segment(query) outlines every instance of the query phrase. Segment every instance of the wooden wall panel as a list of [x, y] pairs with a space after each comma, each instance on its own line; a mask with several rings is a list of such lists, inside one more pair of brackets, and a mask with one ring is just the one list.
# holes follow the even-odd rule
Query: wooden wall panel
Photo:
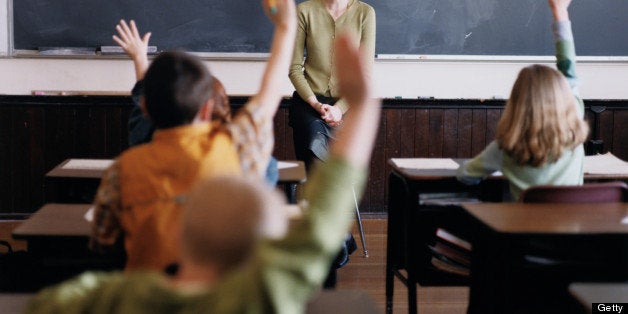
[[614, 116], [612, 144], [612, 153], [624, 160], [628, 160], [628, 110], [614, 110], [615, 112]]
[[414, 157], [429, 157], [429, 140], [430, 136], [429, 127], [429, 118], [430, 110], [426, 109], [417, 109], [415, 112], [416, 118], [416, 122], [414, 126], [415, 139], [414, 144]]
[[[107, 96], [66, 97], [0, 96], [0, 164], [0, 213], [26, 213], [34, 211], [44, 203], [44, 174], [66, 158], [112, 158], [128, 147], [127, 122], [131, 107], [130, 98]], [[387, 163], [389, 158], [404, 157], [430, 157], [469, 158], [478, 153], [494, 138], [496, 125], [502, 111], [503, 101], [451, 100], [391, 100], [383, 101], [383, 111], [379, 124], [379, 130], [371, 164], [369, 180], [361, 204], [362, 212], [381, 212], [386, 210], [387, 198], [387, 179], [390, 168]], [[588, 107], [595, 106], [595, 111], [588, 108], [586, 113], [591, 126], [591, 139], [603, 139], [605, 151], [610, 151], [624, 160], [628, 160], [628, 129], [624, 127], [628, 119], [628, 101], [587, 101]], [[288, 123], [288, 102], [284, 101], [275, 118], [275, 144], [274, 155], [280, 160], [295, 159], [292, 138], [292, 129]], [[233, 97], [232, 102], [236, 108], [245, 103], [246, 97]]]
[[472, 156], [472, 132], [473, 128], [472, 117], [472, 109], [459, 109], [458, 118], [458, 126], [457, 124], [458, 132], [458, 148], [456, 156], [458, 158], [462, 158], [462, 156]]

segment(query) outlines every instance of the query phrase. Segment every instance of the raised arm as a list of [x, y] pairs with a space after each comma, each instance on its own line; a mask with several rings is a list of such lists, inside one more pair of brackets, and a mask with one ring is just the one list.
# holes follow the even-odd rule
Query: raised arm
[[243, 174], [253, 174], [263, 177], [268, 166], [274, 145], [273, 124], [273, 119], [279, 105], [282, 96], [281, 91], [288, 69], [294, 41], [296, 26], [296, 16], [294, 0], [274, 0], [276, 10], [271, 15], [269, 7], [269, 0], [263, 0], [263, 8], [276, 27], [271, 45], [270, 55], [263, 76], [259, 92], [250, 99], [245, 106], [234, 115], [232, 122], [225, 126], [230, 130], [235, 148], [238, 153]]
[[258, 92], [248, 103], [246, 107], [255, 107], [248, 109], [252, 112], [259, 110], [267, 118], [272, 118], [275, 114], [282, 97], [282, 88], [289, 66], [292, 55], [292, 49], [294, 44], [296, 28], [296, 12], [294, 0], [277, 0], [275, 5], [276, 9], [275, 13], [270, 13], [269, 0], [264, 0], [263, 6], [266, 13], [275, 26], [274, 34], [271, 44], [270, 55], [263, 74], [260, 88]]
[[370, 159], [371, 152], [375, 139], [379, 123], [380, 101], [373, 98], [368, 62], [370, 62], [360, 49], [352, 44], [351, 39], [346, 35], [342, 35], [336, 42], [336, 58], [335, 63], [339, 82], [340, 92], [342, 96], [352, 108], [352, 113], [347, 118], [343, 127], [336, 132], [336, 140], [329, 149], [331, 154], [342, 158], [358, 167], [366, 167]]
[[[370, 8], [367, 12], [362, 24], [361, 38], [359, 40], [361, 53], [364, 55], [365, 69], [369, 78], [370, 79], [374, 63], [376, 39], [376, 15], [374, 9]], [[345, 99], [340, 99], [334, 106], [339, 108], [342, 114], [346, 113], [350, 107]]]
[[[278, 241], [266, 243], [262, 246], [260, 254], [265, 257], [266, 264], [260, 265], [266, 274], [262, 278], [272, 278], [274, 284], [269, 284], [269, 302], [294, 302], [295, 306], [309, 298], [311, 293], [321, 285], [331, 262], [338, 250], [354, 217], [352, 210], [353, 202], [352, 185], [357, 192], [361, 192], [367, 176], [367, 170], [377, 131], [377, 127], [381, 110], [379, 101], [371, 98], [372, 94], [363, 59], [357, 47], [352, 46], [351, 40], [343, 35], [336, 42], [336, 64], [343, 74], [339, 76], [341, 94], [352, 107], [352, 113], [338, 132], [336, 141], [331, 144], [329, 159], [324, 163], [317, 164], [307, 182], [304, 191], [304, 196], [309, 204], [304, 211], [304, 216], [293, 225], [285, 238]], [[299, 287], [299, 289], [287, 290], [283, 287]]]
[[133, 60], [136, 74], [136, 81], [142, 80], [148, 68], [148, 60], [147, 55], [148, 43], [151, 36], [150, 31], [142, 36], [141, 37], [134, 21], [132, 19], [128, 25], [125, 20], [121, 20], [116, 28], [118, 35], [113, 35], [113, 39], [127, 54]]
[[569, 17], [568, 8], [572, 0], [547, 0], [554, 19], [553, 30], [556, 48], [557, 68], [566, 78], [575, 94], [578, 94], [577, 88], [579, 84], [575, 71], [576, 58], [574, 40], [571, 28], [571, 23]]

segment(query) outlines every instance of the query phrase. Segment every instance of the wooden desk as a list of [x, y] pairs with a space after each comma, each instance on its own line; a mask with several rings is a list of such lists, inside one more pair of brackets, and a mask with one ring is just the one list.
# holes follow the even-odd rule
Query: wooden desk
[[[588, 313], [592, 313], [592, 303], [599, 303], [611, 304], [616, 303], [628, 303], [628, 282], [622, 283], [574, 283], [568, 286], [570, 293], [581, 303], [583, 307]], [[626, 308], [622, 311], [625, 312]]]
[[92, 252], [88, 247], [90, 232], [90, 226], [85, 217], [86, 212], [91, 208], [92, 204], [46, 204], [15, 229], [12, 234], [14, 238], [26, 240], [28, 249], [30, 264], [23, 266], [31, 269], [19, 270], [26, 274], [23, 278], [19, 279], [27, 282], [27, 287], [32, 287], [34, 292], [40, 288], [69, 278], [87, 270], [105, 270], [122, 269], [125, 261], [124, 253], [121, 248], [105, 255]]
[[89, 237], [90, 233], [90, 227], [85, 217], [86, 212], [93, 206], [90, 204], [57, 204], [54, 203], [45, 205], [32, 215], [13, 231], [13, 237], [17, 239], [23, 239], [29, 241], [29, 251], [31, 248], [32, 241], [42, 238], [57, 237], [65, 237], [82, 238]]
[[456, 202], [467, 201], [480, 198], [489, 201], [501, 201], [504, 192], [507, 188], [501, 177], [497, 176], [483, 182], [476, 186], [466, 186], [455, 179], [456, 168], [463, 160], [442, 159], [441, 165], [449, 164], [449, 168], [435, 168], [431, 164], [429, 168], [409, 167], [416, 166], [418, 161], [430, 161], [426, 159], [417, 159], [407, 165], [402, 161], [412, 161], [411, 159], [392, 159], [388, 162], [394, 170], [389, 174], [388, 185], [387, 254], [386, 265], [386, 312], [392, 314], [392, 303], [394, 291], [394, 279], [397, 278], [407, 286], [409, 313], [417, 313], [417, 303], [416, 284], [427, 285], [468, 285], [468, 279], [443, 273], [432, 268], [426, 243], [433, 239], [437, 225], [452, 230], [465, 230], [464, 212], [457, 206], [426, 206], [425, 202], [436, 202], [440, 197]]
[[[392, 311], [392, 301], [394, 290], [394, 277], [399, 278], [408, 288], [409, 312], [416, 312], [416, 282], [426, 285], [465, 285], [467, 281], [430, 271], [429, 252], [424, 244], [434, 238], [435, 227], [443, 227], [450, 230], [459, 230], [470, 235], [466, 215], [456, 206], [446, 206], [438, 209], [433, 206], [424, 206], [425, 203], [437, 204], [460, 203], [468, 199], [478, 199], [483, 201], [500, 202], [510, 196], [508, 183], [501, 174], [492, 175], [477, 186], [468, 186], [461, 183], [455, 178], [457, 167], [467, 159], [429, 158], [394, 158], [387, 162], [392, 168], [388, 182], [388, 211], [386, 281], [386, 300], [388, 314]], [[628, 180], [628, 164], [610, 155], [588, 156], [584, 159], [585, 172], [585, 181], [597, 181]], [[601, 169], [595, 166], [605, 162], [612, 164], [612, 169]], [[431, 196], [446, 198], [446, 201], [440, 201]], [[405, 274], [399, 271], [405, 269]]]
[[[46, 202], [69, 203], [91, 203], [100, 183], [100, 180], [105, 171], [111, 164], [114, 161], [110, 159], [66, 159], [46, 174]], [[295, 160], [278, 161], [278, 184], [285, 184], [286, 195], [291, 203], [296, 203], [296, 186], [306, 181], [306, 170], [303, 162]]]
[[[617, 281], [628, 280], [628, 222], [628, 203], [573, 204], [525, 203], [475, 203], [461, 205], [478, 224], [473, 245], [469, 313], [506, 313], [513, 310], [513, 299], [521, 296], [521, 289], [527, 289], [527, 283], [540, 284], [548, 282], [560, 288], [563, 280], [569, 281], [580, 280]], [[542, 243], [551, 250], [568, 251], [583, 258], [582, 262], [574, 267], [588, 267], [586, 271], [567, 273], [572, 264], [550, 264], [535, 268], [525, 261], [527, 257], [535, 255], [530, 243]], [[533, 304], [545, 296], [532, 294], [525, 296], [528, 303]], [[554, 275], [561, 280], [553, 283]], [[563, 288], [566, 294], [566, 282]]]
[[45, 177], [46, 203], [54, 202], [59, 203], [92, 203], [96, 192], [100, 183], [101, 178], [107, 168], [112, 164], [113, 160], [109, 159], [66, 159], [47, 173]]

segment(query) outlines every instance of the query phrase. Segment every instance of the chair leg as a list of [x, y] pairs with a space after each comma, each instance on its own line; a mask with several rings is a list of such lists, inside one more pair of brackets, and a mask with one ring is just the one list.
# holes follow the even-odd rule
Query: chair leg
[[355, 205], [356, 215], [358, 222], [358, 226], [360, 234], [362, 246], [363, 248], [363, 253], [365, 258], [369, 257], [368, 252], [366, 245], [366, 239], [364, 233], [361, 217], [360, 213], [357, 199], [354, 187], [352, 185], [352, 189]]

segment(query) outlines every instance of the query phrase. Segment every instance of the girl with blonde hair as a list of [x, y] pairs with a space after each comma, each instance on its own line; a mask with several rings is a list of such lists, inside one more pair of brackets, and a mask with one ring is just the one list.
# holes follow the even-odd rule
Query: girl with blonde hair
[[511, 196], [517, 200], [521, 192], [532, 185], [577, 185], [583, 183], [583, 174], [582, 167], [584, 155], [583, 143], [588, 136], [588, 125], [584, 120], [584, 104], [577, 91], [577, 78], [575, 74], [575, 50], [568, 9], [571, 0], [548, 0], [554, 17], [553, 29], [556, 44], [557, 70], [543, 65], [528, 66], [520, 71], [497, 127], [496, 138], [478, 155], [458, 168], [458, 180], [468, 184], [476, 184], [493, 172], [500, 171], [509, 179]]

